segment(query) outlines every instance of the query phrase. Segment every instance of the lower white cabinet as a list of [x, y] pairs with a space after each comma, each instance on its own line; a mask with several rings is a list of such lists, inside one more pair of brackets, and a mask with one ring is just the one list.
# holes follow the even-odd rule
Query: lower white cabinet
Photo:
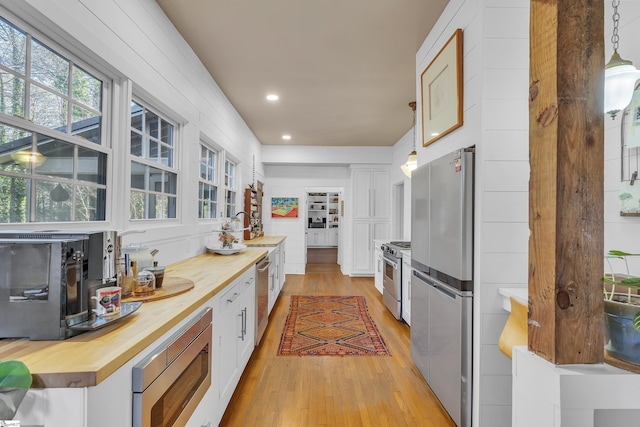
[[375, 267], [373, 263], [375, 251], [375, 246], [374, 240], [379, 239], [388, 239], [389, 230], [388, 221], [355, 220], [353, 223], [353, 233], [354, 237], [353, 248], [353, 262], [352, 275], [357, 276], [375, 276]]
[[214, 349], [212, 357], [214, 368], [214, 385], [218, 386], [219, 396], [218, 409], [221, 418], [231, 398], [254, 348], [255, 342], [255, 284], [256, 272], [253, 268], [248, 270], [229, 285], [214, 298], [214, 316], [213, 327]]
[[321, 247], [326, 246], [326, 235], [324, 229], [307, 229], [307, 247]]
[[382, 295], [383, 291], [383, 254], [379, 244], [375, 242], [376, 247], [374, 253], [374, 269], [375, 267], [374, 276], [374, 281], [375, 287]]
[[338, 247], [338, 237], [339, 233], [338, 228], [331, 228], [327, 229], [307, 229], [307, 247]]
[[411, 281], [412, 275], [411, 260], [410, 256], [404, 255], [402, 265], [402, 319], [409, 325], [411, 325]]
[[268, 284], [269, 282], [268, 303], [268, 313], [270, 314], [274, 306], [280, 291], [279, 266], [279, 246], [270, 251], [269, 255], [269, 259], [271, 263], [269, 266], [269, 277]]

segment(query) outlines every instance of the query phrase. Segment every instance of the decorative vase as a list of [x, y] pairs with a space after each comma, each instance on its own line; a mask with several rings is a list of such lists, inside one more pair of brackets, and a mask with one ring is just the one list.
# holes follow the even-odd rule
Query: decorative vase
[[[620, 294], [616, 293], [612, 300], [605, 299], [604, 304], [605, 320], [605, 350], [612, 356], [618, 359], [634, 364], [640, 365], [640, 333], [634, 329], [633, 323], [634, 319], [640, 310], [640, 296], [636, 295]], [[622, 301], [626, 300], [631, 297], [631, 303]]]

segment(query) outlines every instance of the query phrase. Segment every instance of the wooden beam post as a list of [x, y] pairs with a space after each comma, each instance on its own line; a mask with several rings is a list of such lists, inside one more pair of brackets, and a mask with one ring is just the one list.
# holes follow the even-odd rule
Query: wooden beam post
[[530, 31], [530, 81], [529, 114], [530, 179], [529, 212], [530, 233], [529, 248], [529, 317], [528, 328], [529, 350], [555, 364], [578, 364], [603, 362], [603, 332], [603, 213], [604, 124], [603, 103], [604, 45], [604, 4], [602, 0], [531, 0]]

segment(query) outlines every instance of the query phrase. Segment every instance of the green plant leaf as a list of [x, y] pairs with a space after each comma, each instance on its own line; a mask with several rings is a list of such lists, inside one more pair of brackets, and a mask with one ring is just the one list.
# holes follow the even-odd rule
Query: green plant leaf
[[640, 332], [640, 312], [637, 312], [633, 319], [633, 328], [638, 332]]
[[32, 377], [30, 372], [24, 363], [16, 360], [12, 360], [8, 361], [0, 361], [0, 387], [17, 388], [29, 388], [32, 383]]
[[617, 250], [610, 250], [608, 253], [608, 255], [619, 257], [630, 256], [638, 256], [639, 254], [628, 253], [623, 251]]

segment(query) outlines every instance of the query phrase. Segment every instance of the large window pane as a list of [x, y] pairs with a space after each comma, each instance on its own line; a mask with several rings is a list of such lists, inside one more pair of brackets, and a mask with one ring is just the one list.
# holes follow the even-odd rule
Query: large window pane
[[81, 181], [86, 181], [99, 184], [106, 184], [106, 168], [107, 158], [106, 154], [93, 150], [82, 147], [78, 147], [78, 154], [77, 179]]
[[164, 192], [166, 193], [175, 195], [177, 192], [177, 175], [173, 173], [170, 173], [166, 172], [165, 175]]
[[26, 70], [26, 34], [25, 34], [0, 17], [0, 64], [25, 76]]
[[173, 146], [174, 129], [173, 125], [162, 119], [161, 124], [161, 138], [162, 142], [170, 146]]
[[32, 38], [31, 51], [31, 77], [36, 81], [64, 95], [68, 94], [70, 65], [68, 61], [53, 51], [36, 40]]
[[[0, 18], [0, 112], [14, 117], [18, 126], [0, 123], [0, 221], [17, 223], [104, 220], [106, 211], [106, 174], [107, 152], [87, 149], [78, 143], [77, 136], [100, 145], [104, 136], [101, 128], [103, 123], [102, 110], [105, 94], [103, 81], [77, 64], [2, 18]], [[40, 131], [41, 126], [47, 127], [46, 135]]]
[[96, 110], [100, 110], [102, 102], [102, 82], [85, 71], [74, 65], [72, 74], [73, 84], [73, 98], [78, 101]]
[[74, 105], [72, 108], [72, 134], [78, 136], [82, 137], [94, 143], [100, 143], [101, 116], [89, 110]]
[[146, 217], [145, 212], [145, 193], [137, 191], [131, 191], [130, 196], [130, 215], [131, 219], [143, 219]]
[[0, 112], [11, 115], [20, 117], [24, 117], [25, 111], [25, 80], [9, 73], [0, 70]]
[[63, 98], [37, 86], [31, 84], [30, 109], [30, 119], [35, 123], [65, 133], [67, 129], [67, 117], [68, 101]]
[[[175, 127], [159, 114], [153, 111], [141, 103], [132, 101], [131, 106], [130, 153], [141, 160], [132, 162], [132, 188], [141, 190], [142, 196], [131, 200], [131, 219], [148, 219], [175, 218], [177, 198], [169, 196], [177, 194], [177, 172], [173, 169], [174, 161], [174, 151], [173, 147]], [[145, 180], [140, 179], [143, 175]], [[156, 167], [149, 165], [153, 163]], [[142, 206], [135, 205], [142, 203]]]
[[42, 155], [46, 157], [46, 161], [41, 165], [37, 167], [37, 172], [42, 175], [72, 179], [74, 176], [74, 154], [75, 147], [73, 144], [39, 134], [37, 140], [38, 150]]
[[157, 192], [162, 192], [163, 190], [162, 183], [163, 185], [163, 171], [157, 168], [149, 167], [149, 190]]
[[132, 131], [131, 134], [131, 146], [130, 153], [135, 156], [140, 157], [142, 157], [142, 136], [139, 134]]
[[143, 115], [144, 111], [142, 106], [132, 101], [131, 104], [131, 127], [141, 132], [142, 132], [143, 128]]
[[0, 204], [0, 223], [23, 223], [27, 222], [27, 199], [30, 183], [29, 179], [0, 175], [0, 200], [3, 200]]
[[145, 181], [146, 166], [136, 162], [132, 162], [131, 167], [131, 188], [139, 189], [143, 190], [146, 189]]
[[145, 132], [149, 135], [154, 138], [159, 138], [159, 126], [160, 120], [157, 114], [148, 110], [147, 109], [145, 116]]
[[76, 209], [75, 213], [77, 221], [91, 221], [104, 220], [104, 217], [99, 213], [102, 211], [99, 206], [100, 200], [104, 200], [104, 194], [105, 190], [94, 187], [77, 185], [76, 188]]
[[35, 220], [38, 222], [51, 222], [72, 221], [72, 202], [71, 197], [57, 201], [52, 200], [51, 194], [57, 186], [57, 183], [37, 181], [36, 184], [36, 199], [35, 212], [36, 216]]

